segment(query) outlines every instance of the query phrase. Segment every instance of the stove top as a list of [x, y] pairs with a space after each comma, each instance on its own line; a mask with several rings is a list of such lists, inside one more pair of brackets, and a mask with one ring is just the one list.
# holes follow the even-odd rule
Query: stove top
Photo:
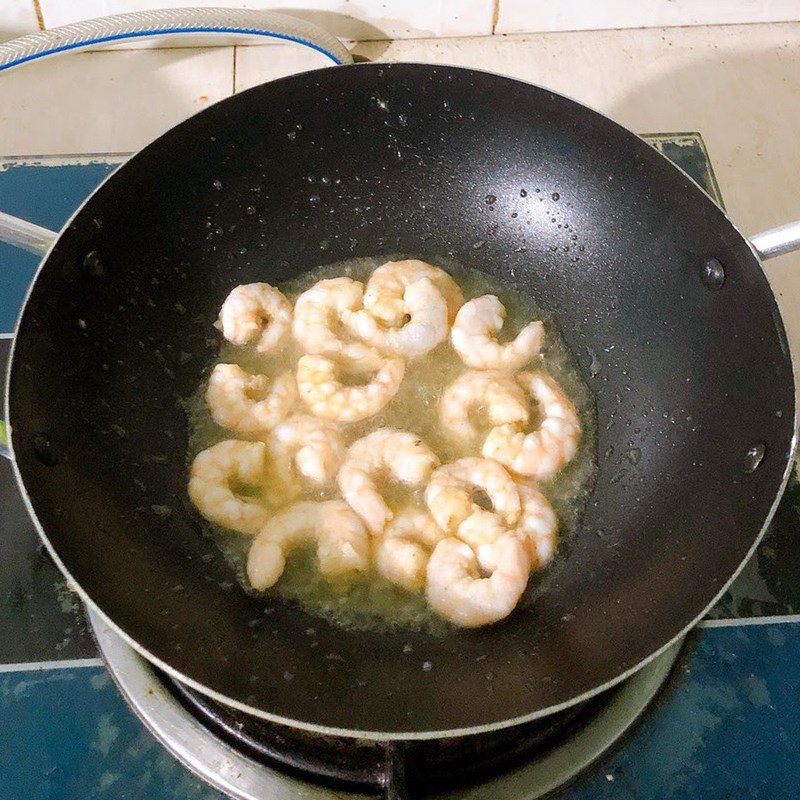
[[119, 690], [146, 727], [185, 766], [208, 783], [238, 800], [296, 797], [330, 800], [382, 796], [390, 800], [417, 798], [504, 798], [508, 800], [535, 800], [568, 781], [617, 741], [643, 712], [669, 674], [681, 644], [674, 645], [623, 684], [587, 702], [542, 720], [497, 732], [440, 740], [384, 743], [347, 739], [301, 732], [233, 712], [170, 679], [137, 654], [98, 615], [88, 614], [101, 654]]
[[[795, 797], [800, 784], [800, 488], [793, 480], [758, 551], [708, 618], [690, 635], [664, 689], [655, 697], [642, 719], [632, 725], [636, 703], [623, 714], [613, 696], [592, 709], [590, 718], [581, 710], [560, 729], [562, 748], [552, 748], [534, 729], [528, 742], [540, 744], [537, 757], [505, 766], [501, 775], [465, 786], [437, 788], [437, 797], [527, 800], [560, 784], [583, 769], [581, 775], [554, 796], [561, 798]], [[0, 799], [188, 798], [189, 800], [219, 800], [207, 767], [225, 780], [214, 785], [234, 794], [239, 774], [259, 774], [268, 783], [249, 796], [283, 798], [344, 798], [375, 789], [394, 754], [373, 752], [358, 780], [327, 786], [319, 775], [307, 781], [309, 764], [295, 764], [301, 771], [279, 779], [275, 759], [298, 755], [296, 741], [282, 754], [273, 737], [221, 714], [212, 724], [207, 714], [216, 709], [192, 707], [193, 699], [172, 688], [140, 660], [145, 699], [150, 691], [170, 698], [170, 705], [184, 722], [171, 728], [182, 748], [187, 719], [236, 758], [220, 760], [202, 749], [189, 760], [173, 748], [169, 751], [144, 727], [121, 696], [100, 658], [82, 609], [41, 549], [15, 486], [9, 465], [0, 459], [3, 557], [0, 563]], [[28, 159], [0, 158], [0, 209], [56, 229], [100, 180], [125, 158], [113, 155]], [[35, 258], [0, 244], [0, 369], [7, 359], [15, 314], [37, 262]], [[721, 203], [709, 159], [699, 133], [663, 134], [646, 138], [687, 172]], [[592, 746], [572, 749], [576, 733]], [[639, 712], [650, 695], [639, 694]], [[169, 754], [176, 751], [191, 772]], [[277, 752], [257, 753], [258, 745]]]

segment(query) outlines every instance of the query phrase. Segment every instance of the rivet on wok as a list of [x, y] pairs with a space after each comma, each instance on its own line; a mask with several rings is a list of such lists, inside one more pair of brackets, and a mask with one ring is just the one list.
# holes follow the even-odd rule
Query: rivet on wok
[[83, 262], [84, 269], [90, 276], [97, 277], [101, 277], [105, 275], [105, 270], [96, 250], [91, 250], [85, 256]]
[[710, 258], [703, 263], [700, 274], [703, 284], [708, 288], [712, 290], [718, 290], [723, 286], [726, 277], [724, 268], [720, 262], [715, 258]]
[[766, 447], [764, 443], [757, 443], [749, 448], [745, 455], [744, 464], [744, 472], [748, 474], [753, 473], [761, 464], [766, 451]]

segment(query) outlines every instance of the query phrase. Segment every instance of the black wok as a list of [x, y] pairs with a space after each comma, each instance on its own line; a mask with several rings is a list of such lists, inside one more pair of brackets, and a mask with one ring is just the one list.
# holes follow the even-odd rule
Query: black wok
[[[42, 264], [19, 322], [9, 376], [8, 411], [18, 478], [47, 546], [83, 596], [153, 662], [203, 692], [246, 711], [294, 726], [381, 738], [440, 736], [513, 724], [576, 703], [630, 674], [691, 626], [729, 583], [758, 542], [788, 475], [794, 447], [795, 401], [792, 365], [777, 305], [754, 250], [717, 206], [688, 178], [635, 135], [576, 102], [524, 83], [477, 71], [410, 64], [348, 66], [274, 81], [221, 102], [168, 132], [121, 167], [72, 218]], [[485, 270], [551, 311], [596, 398], [598, 472], [582, 521], [527, 605], [493, 628], [445, 634], [348, 632], [307, 616], [289, 603], [243, 592], [186, 498], [187, 422], [183, 402], [203, 379], [220, 343], [210, 324], [231, 286], [258, 280], [279, 283], [317, 265], [359, 256], [410, 256]]]

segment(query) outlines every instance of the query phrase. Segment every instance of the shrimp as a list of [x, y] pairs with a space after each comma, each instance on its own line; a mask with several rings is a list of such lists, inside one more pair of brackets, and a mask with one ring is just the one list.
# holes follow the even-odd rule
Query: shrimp
[[509, 423], [526, 423], [529, 418], [528, 402], [520, 386], [511, 378], [503, 373], [491, 372], [469, 371], [459, 376], [442, 394], [439, 404], [439, 417], [444, 428], [456, 438], [467, 441], [475, 438], [477, 431], [469, 416], [473, 408], [483, 411], [493, 426]]
[[254, 499], [240, 496], [233, 487], [238, 484], [259, 488], [263, 485], [266, 469], [267, 449], [265, 443], [228, 440], [217, 443], [197, 455], [191, 465], [188, 493], [192, 502], [206, 519], [221, 526], [249, 535], [255, 535], [266, 523], [269, 517], [269, 510]]
[[431, 350], [447, 338], [448, 330], [447, 305], [440, 291], [430, 279], [424, 277], [406, 287], [403, 296], [403, 308], [408, 321], [400, 327], [386, 327], [366, 309], [352, 312], [344, 311], [341, 318], [352, 334], [385, 353], [411, 358], [423, 355]]
[[497, 513], [479, 507], [457, 526], [456, 533], [457, 537], [472, 547], [476, 551], [484, 545], [493, 544], [504, 534], [509, 532], [509, 528]]
[[386, 527], [375, 548], [375, 561], [379, 573], [388, 580], [412, 592], [418, 592], [424, 585], [430, 550], [446, 536], [427, 511], [407, 509], [400, 512]]
[[213, 418], [217, 424], [243, 436], [258, 436], [272, 428], [286, 417], [298, 399], [297, 385], [291, 373], [282, 374], [271, 383], [267, 376], [249, 374], [236, 364], [217, 364], [211, 373], [205, 397]]
[[479, 566], [483, 572], [491, 573], [496, 567], [498, 562], [497, 543], [505, 533], [510, 533], [520, 540], [526, 549], [532, 570], [541, 569], [550, 563], [555, 553], [556, 536], [558, 525], [556, 514], [548, 500], [533, 484], [518, 482], [517, 485], [522, 505], [521, 518], [518, 526], [512, 530], [503, 530], [496, 520], [488, 518], [476, 521], [472, 528], [467, 528], [472, 518], [459, 525], [458, 538], [470, 545], [476, 554]]
[[269, 519], [253, 542], [248, 553], [246, 569], [251, 586], [259, 591], [273, 586], [283, 573], [288, 553], [303, 542], [316, 541], [320, 572], [332, 583], [344, 582], [355, 573], [367, 571], [370, 561], [369, 535], [359, 517], [343, 501], [312, 502], [308, 501], [290, 506]]
[[337, 366], [330, 358], [316, 355], [304, 355], [298, 361], [297, 382], [300, 395], [313, 414], [326, 419], [341, 422], [353, 422], [365, 419], [375, 414], [387, 405], [398, 391], [405, 371], [405, 362], [398, 358], [386, 359], [368, 383], [357, 385], [345, 385], [337, 378]]
[[374, 431], [353, 443], [348, 452], [347, 457], [338, 474], [338, 484], [344, 498], [363, 520], [373, 534], [380, 534], [393, 515], [377, 488], [374, 479], [377, 472], [388, 471], [400, 482], [413, 486], [419, 486], [426, 480], [438, 462], [437, 456], [417, 435], [403, 431], [383, 428]]
[[461, 627], [476, 627], [496, 622], [508, 616], [516, 605], [526, 587], [530, 571], [529, 555], [521, 541], [511, 535], [504, 535], [494, 547], [498, 562], [488, 578], [481, 578], [477, 557], [468, 545], [454, 538], [446, 538], [437, 544], [428, 562], [427, 569], [427, 600], [432, 609], [445, 618]]
[[346, 277], [341, 277], [320, 281], [299, 296], [295, 303], [292, 331], [295, 338], [308, 353], [327, 356], [361, 365], [366, 369], [378, 367], [383, 359], [376, 349], [361, 342], [346, 342], [340, 338], [341, 317], [344, 312], [354, 312], [361, 308], [364, 287], [362, 283]]
[[552, 506], [545, 496], [533, 485], [519, 482], [518, 487], [522, 504], [522, 512], [520, 524], [516, 530], [516, 534], [526, 546], [531, 562], [532, 569], [541, 569], [551, 562], [555, 553], [555, 549], [558, 526], [557, 516]]
[[292, 313], [291, 304], [281, 292], [267, 283], [254, 283], [237, 286], [233, 289], [223, 303], [216, 326], [221, 329], [225, 338], [235, 344], [242, 345], [257, 341], [256, 348], [260, 353], [265, 354], [275, 351], [282, 345], [291, 327]]
[[335, 423], [307, 415], [295, 415], [276, 426], [272, 431], [267, 441], [270, 458], [270, 501], [281, 502], [296, 495], [301, 490], [296, 473], [315, 485], [323, 487], [333, 481], [346, 453], [340, 429]]
[[503, 326], [505, 307], [495, 295], [485, 295], [464, 303], [458, 313], [450, 333], [452, 346], [465, 364], [473, 369], [491, 369], [515, 372], [540, 353], [545, 334], [543, 323], [539, 321], [531, 322], [522, 329], [514, 340], [501, 344], [495, 338]]
[[392, 327], [400, 327], [407, 313], [404, 295], [406, 288], [422, 278], [427, 278], [433, 282], [446, 302], [448, 314], [448, 323], [452, 324], [458, 310], [464, 303], [463, 295], [458, 285], [449, 274], [440, 268], [415, 259], [391, 261], [375, 269], [367, 283], [363, 300], [364, 306], [371, 315], [386, 325]]
[[520, 519], [521, 507], [519, 493], [515, 483], [503, 466], [493, 460], [469, 457], [460, 459], [435, 470], [425, 491], [425, 500], [433, 517], [440, 527], [450, 534], [455, 533], [464, 522], [473, 515], [483, 516], [484, 509], [475, 501], [475, 490], [483, 490], [493, 505], [492, 512], [498, 516], [507, 529], [514, 527]]
[[538, 429], [527, 434], [513, 424], [503, 424], [491, 430], [482, 447], [484, 457], [494, 459], [518, 474], [540, 480], [550, 479], [576, 455], [581, 433], [580, 421], [574, 406], [558, 384], [548, 375], [538, 372], [524, 372], [517, 376], [518, 382], [541, 407], [541, 422]]

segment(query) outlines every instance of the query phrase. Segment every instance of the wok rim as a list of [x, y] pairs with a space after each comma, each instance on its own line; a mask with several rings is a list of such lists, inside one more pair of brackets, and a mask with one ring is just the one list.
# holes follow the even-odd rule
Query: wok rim
[[[117, 173], [117, 168], [99, 183], [67, 219], [42, 257], [26, 291], [14, 328], [6, 371], [4, 415], [7, 425], [10, 460], [17, 485], [30, 518], [41, 540], [72, 591], [130, 646], [167, 675], [217, 702], [246, 714], [277, 724], [317, 734], [385, 742], [442, 739], [493, 732], [535, 721], [590, 699], [614, 687], [640, 670], [680, 640], [702, 620], [724, 594], [750, 560], [767, 531], [784, 493], [798, 453], [798, 371], [777, 298], [770, 282], [764, 275], [781, 327], [792, 369], [793, 403], [793, 432], [783, 473], [765, 520], [745, 557], [703, 610], [660, 647], [636, 664], [605, 682], [565, 701], [530, 713], [479, 725], [457, 728], [417, 731], [390, 731], [362, 730], [315, 724], [271, 713], [228, 697], [185, 675], [153, 654], [119, 626], [99, 607], [68, 570], [48, 538], [37, 516], [15, 458], [10, 414], [11, 376], [17, 344], [17, 333], [34, 288], [55, 247], [68, 227], [73, 223], [90, 201]], [[337, 69], [390, 69], [410, 66], [484, 75], [543, 91], [597, 114], [624, 134], [646, 144], [642, 138], [604, 113], [570, 96], [530, 82], [493, 71], [453, 65], [403, 61], [399, 62], [375, 62], [340, 65]], [[711, 202], [747, 246], [764, 274], [763, 262], [752, 244], [721, 206], [680, 167], [655, 148], [650, 149], [688, 180], [689, 191], [698, 191], [707, 202]], [[331, 66], [309, 71], [297, 73], [260, 84], [220, 100], [172, 126], [128, 157], [134, 157], [176, 128], [213, 107], [268, 84], [278, 83], [329, 71]]]

